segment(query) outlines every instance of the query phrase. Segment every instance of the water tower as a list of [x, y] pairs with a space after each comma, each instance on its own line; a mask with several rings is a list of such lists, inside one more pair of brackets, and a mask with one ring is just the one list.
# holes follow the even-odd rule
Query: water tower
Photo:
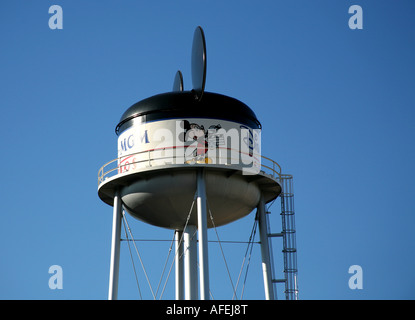
[[[222, 226], [245, 216], [257, 208], [260, 236], [265, 295], [267, 299], [275, 299], [274, 282], [284, 282], [296, 286], [296, 278], [278, 280], [273, 278], [269, 237], [282, 237], [288, 244], [295, 235], [290, 210], [283, 209], [282, 216], [288, 219], [281, 233], [271, 233], [266, 215], [265, 204], [281, 196], [283, 207], [291, 206], [289, 199], [291, 192], [281, 191], [288, 175], [281, 175], [279, 164], [261, 155], [261, 124], [252, 110], [239, 100], [225, 95], [205, 91], [206, 71], [206, 48], [204, 32], [201, 27], [196, 27], [193, 39], [191, 66], [193, 90], [184, 91], [182, 74], [179, 70], [175, 76], [172, 91], [156, 95], [137, 102], [125, 111], [115, 129], [118, 139], [118, 157], [104, 165], [98, 172], [98, 194], [101, 200], [113, 207], [113, 221], [110, 272], [109, 299], [117, 299], [121, 224], [123, 210], [139, 220], [157, 226], [174, 230], [176, 237], [176, 251], [183, 253], [185, 259], [176, 259], [176, 299], [209, 299], [209, 276], [207, 228]], [[291, 261], [295, 250], [292, 243], [286, 249], [284, 261]], [[296, 266], [288, 265], [285, 269], [296, 277]], [[197, 204], [189, 209], [195, 199]], [[295, 286], [293, 293], [298, 293]]]

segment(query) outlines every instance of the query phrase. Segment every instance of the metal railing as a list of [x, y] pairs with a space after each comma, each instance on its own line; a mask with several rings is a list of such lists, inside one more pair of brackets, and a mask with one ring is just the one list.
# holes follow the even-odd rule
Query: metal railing
[[[227, 152], [225, 157], [217, 156], [213, 159], [209, 157], [210, 153], [197, 157], [193, 157], [185, 156], [184, 152], [175, 152], [179, 147], [152, 149], [122, 156], [105, 163], [98, 171], [98, 186], [107, 179], [111, 177], [129, 172], [135, 172], [140, 169], [147, 168], [159, 168], [168, 165], [172, 165], [189, 166], [197, 164], [230, 166], [235, 165], [240, 169], [244, 167], [241, 163], [241, 156], [256, 157], [257, 163], [259, 162], [261, 167], [260, 171], [271, 176], [276, 179], [281, 179], [281, 168], [279, 164], [270, 158], [263, 156], [250, 155], [241, 151], [229, 148], [217, 148]], [[238, 158], [234, 157], [238, 154]], [[229, 157], [229, 151], [231, 154]]]

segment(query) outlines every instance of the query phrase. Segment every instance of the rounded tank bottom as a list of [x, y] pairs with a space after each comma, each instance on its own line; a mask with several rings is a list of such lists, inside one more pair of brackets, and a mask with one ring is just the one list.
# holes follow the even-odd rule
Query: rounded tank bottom
[[[197, 188], [197, 170], [180, 170], [178, 171], [162, 172], [138, 179], [131, 184], [121, 189], [121, 197], [126, 211], [136, 218], [150, 224], [166, 228], [182, 230], [190, 213], [189, 225], [197, 225], [197, 210], [196, 201], [192, 204], [195, 199]], [[246, 177], [239, 174], [230, 175], [225, 172], [205, 170], [205, 177], [207, 204], [207, 222], [208, 228], [214, 227], [209, 216], [211, 212], [215, 226], [221, 226], [246, 216], [257, 206], [260, 198], [260, 190], [257, 184], [249, 181]]]

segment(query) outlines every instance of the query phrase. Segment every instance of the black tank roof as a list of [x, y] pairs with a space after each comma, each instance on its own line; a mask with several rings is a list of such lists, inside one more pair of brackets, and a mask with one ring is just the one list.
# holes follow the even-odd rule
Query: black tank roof
[[122, 116], [115, 130], [117, 135], [133, 124], [129, 121], [135, 118], [145, 116], [144, 121], [148, 122], [167, 119], [190, 118], [208, 118], [232, 121], [247, 125], [254, 129], [260, 129], [261, 125], [253, 111], [244, 103], [234, 98], [216, 93], [204, 92], [201, 101], [198, 101], [192, 91], [183, 91], [179, 92], [169, 92], [155, 95], [140, 101], [136, 103], [126, 110]]

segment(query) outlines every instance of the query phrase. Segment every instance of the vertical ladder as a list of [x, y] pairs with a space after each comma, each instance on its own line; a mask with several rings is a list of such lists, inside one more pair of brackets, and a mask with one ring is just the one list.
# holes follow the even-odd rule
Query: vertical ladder
[[273, 284], [284, 283], [285, 285], [285, 300], [298, 300], [297, 265], [297, 255], [296, 240], [295, 219], [294, 204], [293, 181], [293, 175], [281, 174], [279, 182], [280, 182], [282, 189], [280, 196], [281, 200], [281, 209], [282, 231], [279, 233], [272, 233], [270, 229], [270, 225], [268, 216], [270, 212], [267, 212], [268, 237], [273, 238], [279, 237], [283, 240], [282, 249], [284, 265], [284, 279], [277, 279], [275, 275], [275, 261], [273, 257], [272, 243], [271, 239], [269, 240], [271, 256]]

